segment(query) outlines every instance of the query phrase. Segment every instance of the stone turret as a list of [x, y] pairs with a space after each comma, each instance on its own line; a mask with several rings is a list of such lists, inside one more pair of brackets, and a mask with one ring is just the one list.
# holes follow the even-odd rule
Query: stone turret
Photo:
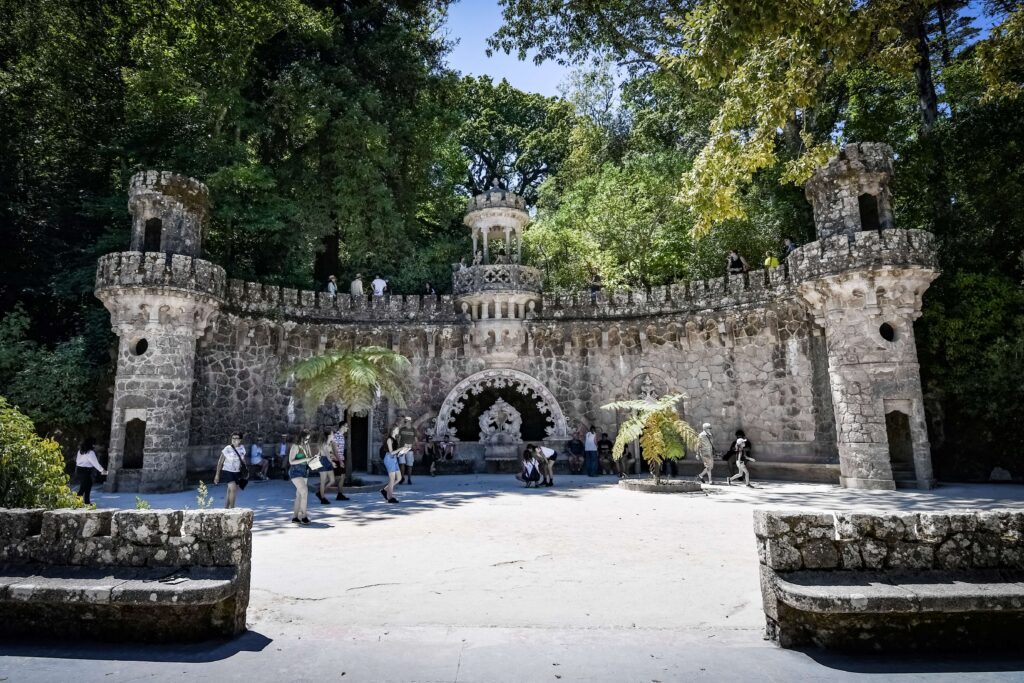
[[860, 231], [893, 228], [891, 197], [888, 186], [892, 176], [892, 150], [887, 144], [866, 142], [848, 145], [822, 168], [806, 183], [805, 193], [813, 208], [816, 231], [819, 239], [841, 234], [850, 235]]
[[132, 215], [132, 251], [105, 255], [98, 264], [95, 293], [111, 314], [113, 331], [119, 336], [119, 342], [108, 465], [108, 490], [131, 491], [179, 490], [184, 487], [190, 430], [196, 342], [211, 324], [225, 297], [226, 279], [222, 268], [199, 258], [208, 206], [206, 187], [197, 181], [173, 173], [150, 171], [133, 176], [129, 192], [129, 209]]
[[927, 488], [934, 484], [913, 325], [921, 313], [923, 293], [938, 274], [933, 235], [919, 230], [892, 230], [892, 212], [888, 185], [892, 172], [890, 147], [875, 143], [850, 144], [807, 182], [807, 194], [813, 205], [819, 240], [795, 251], [787, 261], [798, 291], [826, 338], [830, 381], [836, 425], [842, 484], [850, 488], [891, 489], [898, 483]]
[[[492, 188], [470, 200], [464, 222], [471, 230], [475, 259], [470, 267], [456, 266], [453, 275], [453, 291], [457, 312], [473, 322], [472, 343], [482, 352], [491, 364], [501, 364], [514, 359], [525, 342], [524, 320], [538, 314], [541, 300], [542, 274], [539, 269], [521, 265], [521, 239], [530, 219], [524, 200], [514, 193], [499, 187], [496, 180]], [[493, 243], [502, 239], [502, 249], [497, 255], [493, 253]]]
[[197, 258], [201, 256], [204, 227], [209, 209], [208, 189], [204, 184], [192, 178], [168, 172], [146, 171], [135, 174], [130, 181], [129, 192], [129, 208], [133, 217], [130, 247], [132, 251], [178, 254]]

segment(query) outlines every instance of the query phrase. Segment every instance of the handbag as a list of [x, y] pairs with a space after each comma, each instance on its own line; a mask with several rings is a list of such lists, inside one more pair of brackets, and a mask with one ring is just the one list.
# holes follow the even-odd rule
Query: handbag
[[236, 482], [235, 482], [240, 490], [244, 490], [249, 482], [249, 469], [242, 456], [234, 446], [231, 447], [239, 458], [240, 468]]
[[310, 458], [307, 462], [307, 466], [309, 470], [315, 472], [319, 472], [323, 467], [322, 457], [316, 457], [314, 458]]

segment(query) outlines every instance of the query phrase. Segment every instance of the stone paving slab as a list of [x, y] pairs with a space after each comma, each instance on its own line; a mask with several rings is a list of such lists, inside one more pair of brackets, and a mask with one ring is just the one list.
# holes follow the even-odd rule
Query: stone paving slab
[[[249, 633], [234, 641], [193, 646], [116, 648], [65, 643], [0, 643], [0, 679], [23, 681], [163, 680], [526, 681], [822, 680], [835, 681], [878, 679], [878, 674], [901, 674], [901, 680], [1022, 680], [1024, 658], [989, 656], [971, 659], [859, 658], [781, 650], [761, 639], [763, 622], [752, 512], [756, 507], [844, 510], [1024, 509], [1024, 486], [950, 486], [931, 491], [852, 491], [824, 485], [769, 483], [756, 488], [713, 486], [701, 494], [651, 496], [619, 489], [614, 478], [559, 477], [555, 488], [524, 490], [507, 474], [417, 478], [414, 485], [398, 487], [399, 505], [387, 505], [377, 493], [355, 493], [351, 501], [322, 506], [311, 497], [309, 528], [290, 525], [293, 490], [288, 482], [254, 482], [238, 499], [255, 510]], [[156, 507], [195, 506], [195, 492], [144, 496]], [[98, 506], [134, 507], [135, 494], [95, 495]], [[223, 502], [224, 487], [211, 487], [216, 503]]]

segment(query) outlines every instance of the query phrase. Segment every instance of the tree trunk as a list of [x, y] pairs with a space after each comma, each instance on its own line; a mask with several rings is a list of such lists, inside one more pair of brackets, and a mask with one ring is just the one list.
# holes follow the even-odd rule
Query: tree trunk
[[923, 137], [932, 132], [938, 120], [938, 109], [937, 96], [934, 84], [927, 33], [924, 14], [920, 14], [914, 17], [909, 28], [909, 36], [914, 40], [917, 59], [913, 68], [918, 97], [918, 108], [921, 119], [920, 131]]

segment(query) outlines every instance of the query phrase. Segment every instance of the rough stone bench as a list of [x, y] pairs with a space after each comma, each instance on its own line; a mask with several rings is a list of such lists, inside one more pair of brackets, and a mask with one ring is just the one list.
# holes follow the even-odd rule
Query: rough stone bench
[[812, 645], [825, 648], [860, 650], [965, 650], [1019, 647], [1024, 627], [1024, 512], [887, 513], [883, 514], [808, 513], [757, 510], [754, 517], [759, 556], [767, 636], [785, 647]]
[[189, 641], [236, 635], [244, 631], [249, 596], [252, 511], [236, 510], [0, 510], [0, 636], [86, 637], [122, 641]]
[[475, 470], [475, 461], [466, 459], [455, 459], [451, 460], [441, 460], [436, 462], [435, 473], [439, 475], [473, 474]]
[[510, 457], [485, 457], [485, 464], [487, 472], [492, 474], [501, 473], [518, 473], [522, 467], [522, 459], [518, 456]]

